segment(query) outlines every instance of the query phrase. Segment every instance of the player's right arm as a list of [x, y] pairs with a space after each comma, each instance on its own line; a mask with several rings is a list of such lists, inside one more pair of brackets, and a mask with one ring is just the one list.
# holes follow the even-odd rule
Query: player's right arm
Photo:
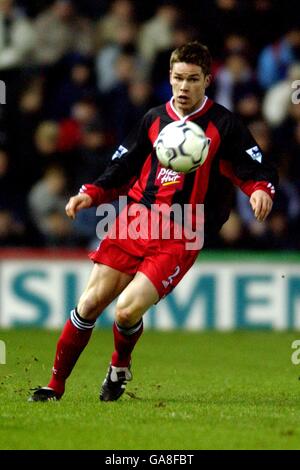
[[93, 202], [91, 197], [88, 194], [80, 193], [79, 194], [74, 196], [70, 198], [65, 208], [67, 216], [75, 220], [76, 215], [79, 210], [91, 207]]
[[81, 187], [78, 195], [71, 197], [66, 207], [66, 212], [68, 216], [74, 219], [79, 210], [93, 206], [97, 206], [102, 203], [114, 200], [120, 195], [127, 194], [130, 187], [138, 175], [148, 155], [152, 150], [152, 143], [148, 135], [149, 126], [151, 123], [151, 112], [148, 112], [144, 117], [140, 125], [129, 136], [113, 155], [111, 160], [103, 174], [91, 184], [86, 184]]

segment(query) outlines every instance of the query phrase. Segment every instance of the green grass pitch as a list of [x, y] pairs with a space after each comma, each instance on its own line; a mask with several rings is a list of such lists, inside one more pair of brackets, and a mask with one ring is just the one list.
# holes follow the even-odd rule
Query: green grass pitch
[[228, 333], [212, 332], [195, 333], [183, 331], [167, 332], [146, 331], [137, 346], [133, 358], [133, 368], [134, 380], [128, 385], [126, 394], [117, 402], [101, 403], [98, 399], [99, 386], [105, 375], [112, 348], [112, 332], [96, 330], [89, 344], [82, 355], [69, 380], [66, 393], [61, 402], [41, 403], [27, 403], [30, 388], [47, 383], [52, 362], [58, 332], [27, 329], [0, 331], [0, 339], [5, 341], [7, 350], [7, 365], [0, 365], [0, 449], [73, 449], [136, 450], [255, 449], [300, 449], [300, 367], [291, 363], [291, 344], [296, 339], [300, 339], [300, 332], [249, 332], [244, 331]]

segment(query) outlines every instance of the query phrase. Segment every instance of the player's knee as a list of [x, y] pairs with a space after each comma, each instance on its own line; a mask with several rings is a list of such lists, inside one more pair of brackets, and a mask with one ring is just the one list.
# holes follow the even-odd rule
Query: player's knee
[[136, 323], [141, 317], [143, 313], [143, 299], [136, 296], [132, 301], [128, 298], [126, 298], [121, 295], [118, 300], [116, 307], [116, 319], [117, 323], [125, 327], [129, 327]]
[[116, 308], [116, 313], [115, 318], [117, 323], [125, 328], [129, 328], [131, 326], [135, 323], [133, 315], [130, 309], [124, 309]]
[[82, 294], [78, 303], [77, 309], [80, 316], [87, 320], [93, 320], [97, 319], [100, 314], [102, 310], [101, 306], [101, 302], [97, 293], [96, 289], [92, 288]]

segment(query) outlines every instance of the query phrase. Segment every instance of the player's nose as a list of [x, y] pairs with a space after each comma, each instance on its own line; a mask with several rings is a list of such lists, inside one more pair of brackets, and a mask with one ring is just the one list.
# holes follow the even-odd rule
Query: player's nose
[[181, 83], [180, 89], [181, 91], [188, 90], [188, 82], [187, 80], [183, 80]]

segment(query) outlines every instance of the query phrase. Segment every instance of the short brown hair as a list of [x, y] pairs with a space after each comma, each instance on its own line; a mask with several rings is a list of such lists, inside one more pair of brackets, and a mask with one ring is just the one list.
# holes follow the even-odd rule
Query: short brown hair
[[204, 75], [209, 75], [211, 72], [211, 68], [212, 58], [208, 48], [204, 45], [197, 41], [193, 41], [181, 46], [173, 51], [171, 55], [170, 62], [170, 68], [172, 69], [174, 63], [181, 62], [189, 63], [199, 65], [202, 69]]

